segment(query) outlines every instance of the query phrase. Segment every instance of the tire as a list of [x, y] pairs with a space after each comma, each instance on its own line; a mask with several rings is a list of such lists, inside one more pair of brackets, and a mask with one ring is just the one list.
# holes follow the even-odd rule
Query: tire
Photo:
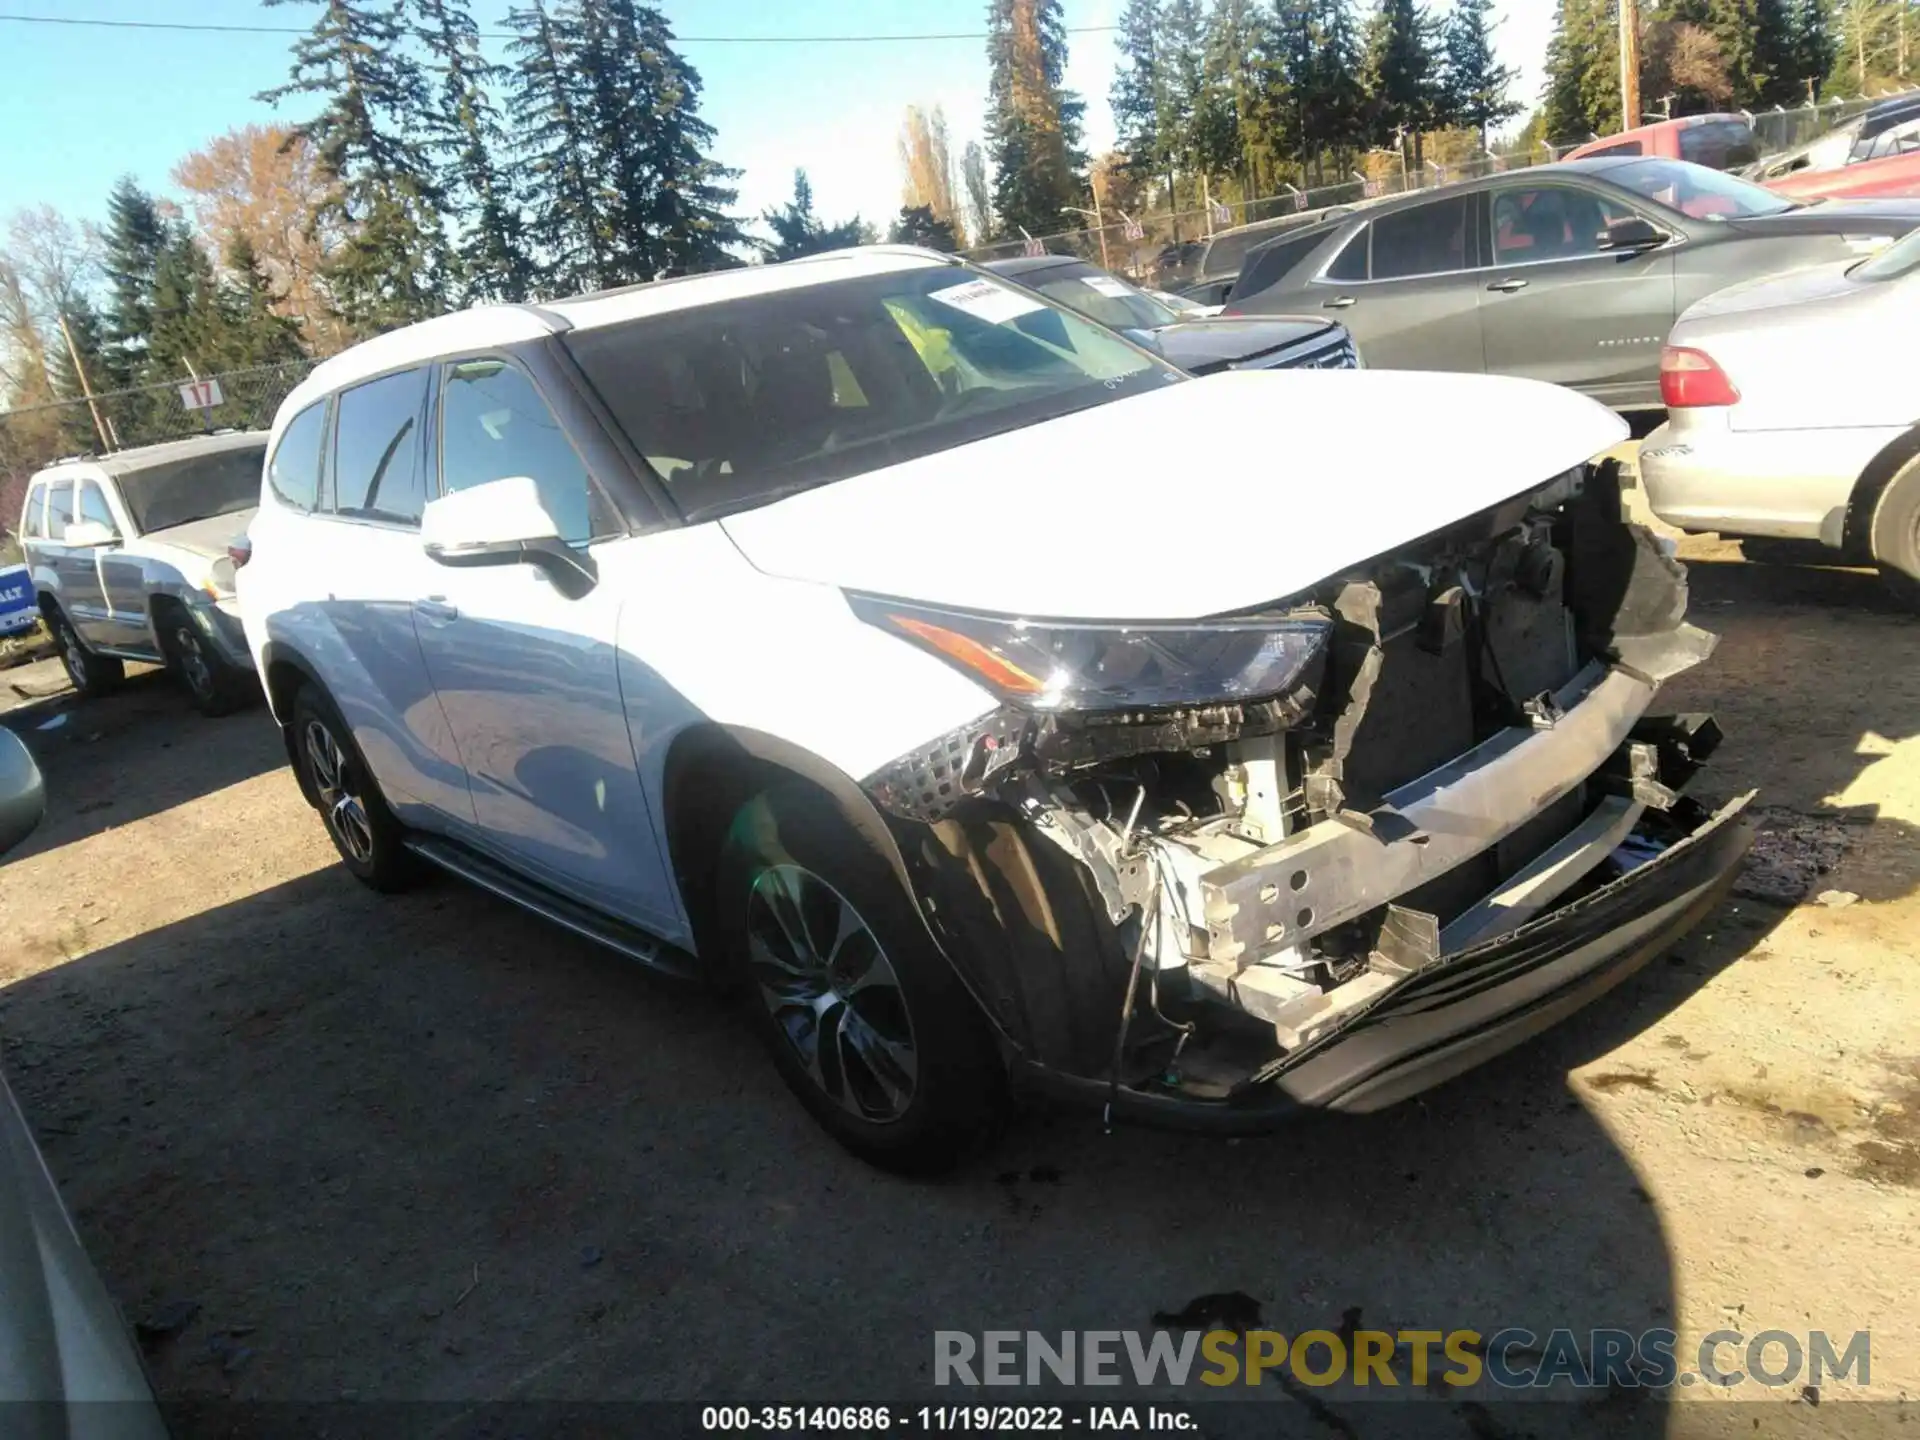
[[201, 633], [184, 606], [172, 602], [156, 606], [152, 622], [169, 671], [199, 713], [214, 718], [234, 712], [249, 703], [258, 690], [251, 674], [230, 664]]
[[1883, 493], [1875, 512], [1871, 535], [1872, 551], [1885, 587], [1906, 607], [1920, 612], [1920, 458], [1903, 467]]
[[50, 606], [43, 616], [51, 631], [70, 682], [81, 697], [94, 698], [109, 693], [120, 685], [125, 675], [124, 663], [117, 658], [97, 654], [85, 645], [62, 610]]
[[296, 762], [303, 790], [314, 805], [344, 864], [355, 877], [376, 890], [394, 892], [409, 888], [420, 878], [421, 863], [404, 845], [405, 831], [389, 810], [337, 707], [317, 686], [305, 685], [298, 691], [290, 712]]
[[925, 1175], [952, 1167], [988, 1137], [1004, 1110], [1006, 1075], [989, 1027], [973, 998], [931, 942], [910, 895], [881, 851], [821, 791], [797, 782], [764, 792], [742, 806], [730, 825], [717, 869], [714, 920], [729, 978], [786, 1083], [817, 1121], [848, 1150], [881, 1168]]

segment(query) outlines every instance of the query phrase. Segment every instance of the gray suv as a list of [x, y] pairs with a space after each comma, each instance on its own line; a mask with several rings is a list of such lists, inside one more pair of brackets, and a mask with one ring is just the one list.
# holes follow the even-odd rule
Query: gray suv
[[258, 504], [266, 434], [234, 431], [56, 463], [31, 477], [18, 530], [43, 617], [56, 639], [71, 682], [84, 696], [102, 693], [121, 681], [126, 660], [163, 664], [175, 675], [198, 710], [214, 716], [237, 708], [259, 693], [233, 590], [234, 556]]

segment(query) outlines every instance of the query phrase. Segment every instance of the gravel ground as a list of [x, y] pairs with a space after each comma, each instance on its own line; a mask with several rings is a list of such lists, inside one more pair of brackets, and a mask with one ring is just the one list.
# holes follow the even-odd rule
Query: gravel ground
[[[1869, 575], [1742, 564], [1734, 547], [1694, 541], [1696, 618], [1725, 637], [1716, 660], [1681, 685], [1676, 707], [1715, 710], [1729, 736], [1708, 779], [1717, 793], [1762, 786], [1769, 832], [1744, 892], [1674, 954], [1536, 1042], [1395, 1111], [1236, 1143], [1101, 1129], [1078, 1112], [1027, 1113], [993, 1154], [943, 1183], [910, 1183], [867, 1170], [820, 1137], [726, 1010], [450, 881], [395, 899], [364, 891], [336, 865], [261, 709], [207, 722], [150, 674], [104, 702], [24, 701], [6, 717], [41, 757], [53, 808], [40, 833], [0, 869], [0, 1028], [9, 1073], [101, 1271], [131, 1318], [188, 1322], [148, 1356], [167, 1400], [433, 1400], [436, 1433], [463, 1433], [480, 1401], [511, 1399], [895, 1400], [927, 1390], [935, 1330], [1138, 1328], [1206, 1293], [1241, 1292], [1272, 1328], [1674, 1327], [1683, 1357], [1708, 1330], [1872, 1331], [1872, 1410], [1778, 1391], [1749, 1406], [1685, 1397], [1535, 1406], [1519, 1421], [1458, 1401], [1409, 1408], [1264, 1390], [1278, 1404], [1208, 1409], [1209, 1434], [1258, 1414], [1257, 1433], [1455, 1435], [1861, 1433], [1920, 1419], [1920, 1327], [1912, 1300], [1920, 1257], [1920, 626], [1884, 603]], [[188, 1411], [181, 1433], [225, 1433], [215, 1411]]]

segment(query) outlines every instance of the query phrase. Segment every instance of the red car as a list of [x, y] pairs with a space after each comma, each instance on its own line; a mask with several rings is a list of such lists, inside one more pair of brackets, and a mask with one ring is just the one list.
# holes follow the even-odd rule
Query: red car
[[1759, 153], [1749, 121], [1741, 114], [1711, 114], [1684, 117], [1658, 122], [1593, 141], [1558, 158], [1570, 161], [1600, 156], [1631, 155], [1685, 160], [1719, 170], [1730, 170], [1754, 163]]
[[1764, 182], [1767, 189], [1795, 200], [1893, 198], [1920, 197], [1920, 149], [1910, 153], [1891, 155], [1829, 170], [1801, 170]]

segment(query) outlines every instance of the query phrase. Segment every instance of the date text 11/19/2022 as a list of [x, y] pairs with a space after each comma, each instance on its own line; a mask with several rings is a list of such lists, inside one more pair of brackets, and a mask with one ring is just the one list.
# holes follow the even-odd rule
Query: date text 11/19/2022
[[712, 1432], [824, 1434], [927, 1433], [960, 1432], [992, 1434], [1083, 1431], [1130, 1433], [1195, 1431], [1198, 1427], [1193, 1415], [1178, 1407], [1134, 1405], [946, 1405], [913, 1407], [804, 1405], [708, 1406], [701, 1410], [701, 1430]]

